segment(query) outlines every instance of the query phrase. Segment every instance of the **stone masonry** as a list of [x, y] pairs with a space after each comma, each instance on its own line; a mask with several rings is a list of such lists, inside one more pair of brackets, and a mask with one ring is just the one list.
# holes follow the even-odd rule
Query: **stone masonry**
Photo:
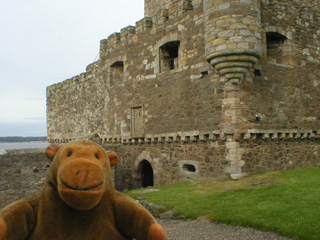
[[49, 142], [62, 144], [71, 140], [90, 136], [103, 144], [105, 148], [117, 151], [122, 159], [116, 168], [115, 181], [117, 189], [127, 189], [147, 186], [168, 184], [187, 179], [204, 179], [222, 177], [240, 178], [250, 173], [273, 170], [280, 170], [319, 165], [320, 131], [320, 94], [320, 2], [310, 0], [155, 0], [145, 0], [145, 18], [100, 41], [100, 58], [86, 68], [86, 72], [47, 88], [47, 121]]
[[1, 209], [10, 203], [14, 201], [31, 195], [38, 190], [42, 188], [45, 178], [48, 169], [50, 165], [50, 162], [47, 158], [45, 154], [45, 149], [23, 149], [19, 150], [0, 150], [0, 209]]

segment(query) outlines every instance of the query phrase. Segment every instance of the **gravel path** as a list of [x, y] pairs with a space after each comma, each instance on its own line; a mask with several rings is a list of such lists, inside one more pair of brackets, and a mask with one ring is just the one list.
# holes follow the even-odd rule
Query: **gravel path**
[[200, 219], [189, 221], [191, 220], [181, 220], [159, 219], [156, 220], [163, 226], [166, 231], [168, 236], [168, 240], [290, 240], [289, 238], [283, 237], [271, 232], [263, 232], [250, 228], [246, 228], [224, 225], [226, 224], [220, 224], [212, 223], [207, 220], [203, 218], [198, 218]]

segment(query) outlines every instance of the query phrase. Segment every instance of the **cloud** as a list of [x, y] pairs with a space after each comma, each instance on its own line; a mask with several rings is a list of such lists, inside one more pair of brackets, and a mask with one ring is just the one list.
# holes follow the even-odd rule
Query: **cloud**
[[[0, 134], [11, 135], [28, 131], [22, 135], [33, 134], [32, 127], [36, 132], [38, 128], [45, 133], [42, 127], [38, 127], [38, 123], [45, 126], [46, 108], [46, 87], [84, 72], [87, 65], [93, 62], [99, 51], [100, 40], [106, 38], [111, 34], [129, 25], [133, 25], [143, 17], [143, 0], [55, 0], [1, 0], [0, 15], [0, 30], [1, 34], [0, 55], [0, 80], [1, 84], [0, 93], [0, 124], [17, 124], [16, 126], [10, 125], [1, 125]], [[8, 132], [6, 128], [11, 129], [12, 133]], [[29, 125], [31, 122], [36, 125]]]
[[37, 99], [31, 99], [30, 100], [31, 96], [25, 99], [19, 94], [12, 93], [8, 93], [7, 97], [3, 95], [2, 96], [3, 101], [0, 101], [0, 123], [9, 122], [9, 123], [14, 122], [30, 122], [34, 119], [42, 119], [45, 124], [46, 112], [46, 100], [41, 98]]

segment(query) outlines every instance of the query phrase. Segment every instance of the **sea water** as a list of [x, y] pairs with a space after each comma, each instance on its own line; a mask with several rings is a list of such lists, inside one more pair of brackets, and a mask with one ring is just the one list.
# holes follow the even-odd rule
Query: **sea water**
[[50, 145], [49, 144], [48, 142], [8, 142], [10, 143], [5, 142], [4, 143], [0, 143], [0, 150], [3, 149], [9, 150], [10, 149], [24, 149], [41, 148], [46, 148]]

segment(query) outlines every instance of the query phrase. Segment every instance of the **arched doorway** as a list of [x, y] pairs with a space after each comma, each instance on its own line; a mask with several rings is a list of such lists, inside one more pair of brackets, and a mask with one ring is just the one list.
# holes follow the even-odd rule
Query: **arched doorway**
[[140, 162], [140, 166], [139, 166], [141, 177], [141, 187], [145, 188], [146, 187], [150, 186], [154, 186], [154, 181], [153, 170], [151, 164], [146, 160], [144, 160]]

